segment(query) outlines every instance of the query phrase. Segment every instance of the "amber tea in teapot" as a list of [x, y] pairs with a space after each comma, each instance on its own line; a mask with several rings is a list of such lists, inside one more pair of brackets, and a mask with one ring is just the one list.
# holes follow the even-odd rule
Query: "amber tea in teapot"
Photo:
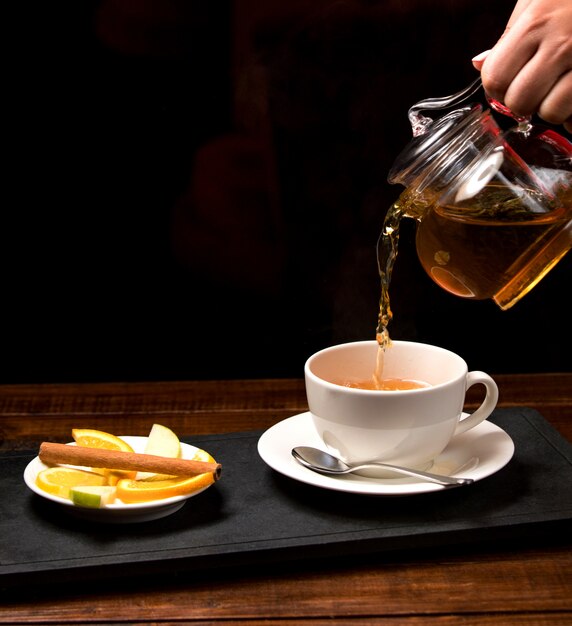
[[490, 113], [478, 103], [455, 110], [436, 120], [421, 115], [421, 111], [448, 108], [468, 98], [481, 86], [479, 80], [455, 96], [421, 101], [408, 111], [414, 138], [397, 159], [388, 177], [389, 182], [401, 184], [406, 188], [387, 213], [378, 244], [378, 262], [382, 288], [377, 334], [378, 343], [383, 347], [390, 343], [387, 328], [392, 316], [389, 301], [389, 283], [397, 252], [400, 220], [405, 216], [416, 220], [416, 249], [420, 261], [430, 278], [444, 289], [457, 296], [474, 299], [493, 299], [500, 308], [508, 309], [533, 288], [572, 246], [572, 143], [552, 130], [535, 127], [526, 119], [519, 119], [517, 127], [503, 133]]
[[476, 199], [466, 203], [430, 206], [417, 228], [416, 239], [417, 254], [425, 270], [439, 286], [457, 296], [478, 299], [492, 298], [502, 309], [511, 306], [535, 285], [570, 248], [571, 226], [570, 207], [558, 206], [547, 214], [530, 214], [503, 184], [487, 184]]

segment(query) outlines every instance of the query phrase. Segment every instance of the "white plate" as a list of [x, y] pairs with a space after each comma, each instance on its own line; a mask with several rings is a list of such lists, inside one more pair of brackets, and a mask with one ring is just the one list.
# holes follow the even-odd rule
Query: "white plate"
[[[39, 488], [35, 482], [37, 474], [42, 470], [48, 467], [36, 456], [26, 467], [24, 473], [24, 481], [31, 490], [40, 496], [63, 505], [68, 512], [82, 518], [101, 522], [120, 523], [141, 522], [154, 520], [170, 515], [180, 509], [188, 499], [197, 495], [209, 487], [209, 485], [191, 494], [173, 497], [141, 503], [123, 503], [119, 501], [100, 509], [81, 507], [73, 504], [71, 500], [50, 494]], [[136, 452], [144, 452], [148, 437], [122, 436], [120, 438], [130, 444]], [[182, 458], [192, 459], [199, 448], [181, 442]]]
[[[400, 478], [390, 479], [372, 478], [354, 474], [336, 477], [319, 474], [302, 466], [292, 457], [291, 450], [297, 446], [312, 446], [325, 449], [314, 428], [310, 413], [306, 412], [286, 419], [276, 424], [265, 432], [258, 441], [258, 451], [262, 459], [273, 469], [284, 475], [307, 484], [332, 490], [361, 494], [378, 495], [405, 495], [441, 491], [446, 487], [413, 478]], [[457, 475], [480, 480], [498, 471], [510, 461], [514, 452], [514, 443], [508, 434], [499, 427], [486, 420], [474, 428], [452, 439], [448, 446], [435, 460], [429, 471], [446, 475]], [[461, 474], [457, 474], [458, 468], [464, 468]]]

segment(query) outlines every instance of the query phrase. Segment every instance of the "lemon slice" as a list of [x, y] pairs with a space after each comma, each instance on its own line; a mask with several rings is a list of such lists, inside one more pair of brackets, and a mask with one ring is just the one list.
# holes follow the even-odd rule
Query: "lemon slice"
[[72, 437], [78, 446], [116, 450], [128, 452], [134, 452], [133, 448], [125, 441], [114, 435], [103, 431], [91, 429], [72, 429]]
[[99, 485], [101, 486], [106, 484], [106, 478], [102, 475], [84, 470], [66, 467], [55, 466], [46, 469], [39, 472], [36, 478], [36, 485], [43, 490], [50, 494], [69, 499], [70, 497], [70, 488], [80, 486], [92, 486]]
[[[209, 472], [190, 477], [176, 477], [164, 479], [158, 476], [142, 480], [120, 480], [116, 486], [116, 497], [126, 503], [139, 503], [168, 498], [173, 496], [188, 495], [204, 489], [212, 484], [215, 479], [213, 473]], [[216, 462], [208, 452], [198, 449], [192, 459], [209, 462]]]

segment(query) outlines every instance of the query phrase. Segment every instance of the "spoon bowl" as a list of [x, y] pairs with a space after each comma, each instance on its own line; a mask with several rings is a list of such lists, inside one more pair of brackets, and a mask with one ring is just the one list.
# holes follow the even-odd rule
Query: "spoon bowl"
[[340, 459], [326, 452], [316, 448], [307, 446], [299, 446], [292, 449], [292, 456], [303, 466], [318, 473], [334, 476], [338, 476], [356, 472], [366, 469], [384, 469], [399, 474], [418, 478], [447, 487], [469, 485], [475, 481], [470, 478], [466, 478], [441, 475], [384, 463], [375, 461], [353, 465], [349, 465]]

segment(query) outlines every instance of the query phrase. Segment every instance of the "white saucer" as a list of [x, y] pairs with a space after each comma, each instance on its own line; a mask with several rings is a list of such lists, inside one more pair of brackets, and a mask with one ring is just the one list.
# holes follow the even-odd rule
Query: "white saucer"
[[[304, 445], [325, 448], [314, 429], [310, 413], [306, 412], [286, 419], [274, 425], [261, 436], [258, 442], [258, 451], [261, 457], [271, 468], [284, 475], [307, 484], [327, 489], [352, 493], [374, 495], [405, 495], [441, 491], [446, 487], [413, 478], [380, 479], [353, 474], [337, 477], [333, 477], [319, 474], [300, 465], [292, 456], [291, 451], [293, 447]], [[514, 443], [508, 434], [499, 427], [487, 420], [474, 428], [453, 438], [446, 449], [437, 457], [429, 471], [446, 475], [454, 475], [480, 480], [498, 471], [510, 461], [514, 452]], [[462, 472], [457, 475], [457, 468], [462, 468]]]
[[[189, 498], [197, 495], [209, 487], [210, 485], [188, 495], [177, 496], [141, 503], [123, 503], [119, 500], [100, 509], [81, 507], [73, 504], [71, 500], [47, 493], [36, 485], [35, 480], [38, 473], [48, 467], [36, 456], [26, 467], [24, 473], [24, 481], [31, 490], [42, 497], [62, 505], [65, 511], [78, 517], [92, 521], [111, 523], [120, 523], [143, 522], [158, 519], [173, 514], [182, 507]], [[148, 438], [135, 436], [121, 436], [120, 438], [129, 443], [136, 452], [143, 452]], [[194, 446], [181, 442], [182, 458], [191, 459], [199, 449]]]

